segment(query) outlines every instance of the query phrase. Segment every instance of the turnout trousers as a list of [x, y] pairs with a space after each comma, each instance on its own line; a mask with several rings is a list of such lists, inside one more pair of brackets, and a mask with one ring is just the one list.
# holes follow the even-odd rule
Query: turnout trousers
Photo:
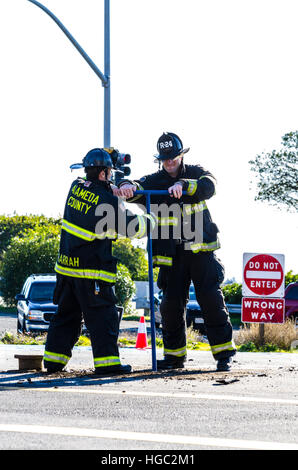
[[108, 286], [100, 287], [100, 291], [95, 295], [95, 282], [91, 280], [80, 279], [58, 275], [56, 287], [54, 293], [54, 303], [58, 304], [58, 309], [57, 314], [51, 319], [47, 337], [44, 356], [44, 365], [49, 371], [60, 370], [66, 365], [72, 355], [72, 350], [81, 333], [82, 323], [83, 318], [90, 335], [95, 368], [119, 365], [120, 363], [118, 346], [117, 343], [119, 331], [119, 319], [117, 309], [115, 305], [116, 299], [112, 287]]
[[188, 250], [184, 250], [183, 246], [179, 246], [171, 268], [161, 266], [158, 279], [158, 287], [163, 290], [163, 297], [160, 307], [162, 319], [162, 328], [164, 347], [164, 356], [182, 358], [186, 358], [186, 332], [185, 309], [189, 294], [189, 288], [192, 280], [197, 299], [202, 311], [207, 337], [215, 360], [223, 359], [235, 355], [236, 349], [232, 337], [233, 330], [220, 286], [224, 278], [224, 268], [213, 252], [202, 252], [195, 254]]

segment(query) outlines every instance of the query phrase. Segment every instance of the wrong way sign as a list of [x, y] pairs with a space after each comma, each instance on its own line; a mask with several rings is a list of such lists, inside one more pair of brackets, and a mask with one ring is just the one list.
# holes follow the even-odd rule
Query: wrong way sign
[[242, 306], [241, 321], [245, 323], [284, 323], [285, 307], [285, 299], [267, 298], [259, 298], [243, 297], [242, 300]]
[[267, 254], [245, 253], [243, 255], [243, 272], [242, 295], [245, 297], [284, 297], [284, 254]]

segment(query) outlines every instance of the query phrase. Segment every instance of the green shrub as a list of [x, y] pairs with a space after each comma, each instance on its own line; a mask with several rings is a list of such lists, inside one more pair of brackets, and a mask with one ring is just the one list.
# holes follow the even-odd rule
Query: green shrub
[[[118, 259], [119, 263], [126, 266], [130, 272], [131, 276], [134, 281], [148, 281], [148, 263], [146, 251], [142, 248], [133, 246], [131, 240], [126, 238], [118, 238], [113, 244], [113, 255]], [[157, 279], [159, 268], [154, 268], [153, 273], [154, 281], [158, 280]]]
[[240, 283], [233, 283], [231, 284], [227, 284], [222, 287], [222, 291], [225, 299], [225, 302], [231, 304], [241, 304], [242, 294], [242, 284]]
[[13, 238], [3, 255], [0, 273], [1, 278], [0, 287], [6, 305], [11, 306], [15, 305], [15, 295], [19, 293], [26, 278], [33, 273], [53, 273], [56, 260], [59, 248], [59, 241], [60, 227], [56, 225], [49, 225], [27, 230], [23, 236]]
[[127, 307], [132, 297], [136, 290], [134, 282], [133, 282], [129, 271], [127, 267], [119, 263], [117, 267], [117, 272], [115, 288], [115, 292], [117, 300], [117, 304], [122, 306], [125, 308]]

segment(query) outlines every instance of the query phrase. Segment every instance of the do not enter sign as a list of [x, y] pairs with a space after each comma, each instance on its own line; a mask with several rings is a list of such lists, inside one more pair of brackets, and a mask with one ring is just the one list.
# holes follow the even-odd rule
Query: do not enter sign
[[243, 258], [243, 264], [244, 268], [243, 273], [243, 279], [242, 292], [243, 296], [254, 297], [262, 296], [273, 297], [284, 297], [284, 255], [280, 254], [264, 254], [244, 253]]

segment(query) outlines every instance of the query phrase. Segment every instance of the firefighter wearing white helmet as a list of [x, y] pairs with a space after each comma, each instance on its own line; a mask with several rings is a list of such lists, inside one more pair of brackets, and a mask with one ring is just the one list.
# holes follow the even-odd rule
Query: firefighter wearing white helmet
[[144, 204], [144, 195], [134, 195], [135, 190], [167, 190], [168, 194], [164, 196], [151, 195], [151, 208], [178, 208], [174, 215], [170, 211], [166, 216], [160, 212], [156, 214], [159, 223], [158, 234], [152, 239], [153, 264], [160, 267], [158, 285], [163, 292], [163, 296], [160, 308], [162, 319], [162, 326], [164, 349], [164, 359], [157, 361], [157, 368], [162, 369], [174, 369], [183, 367], [186, 359], [186, 335], [185, 312], [191, 282], [193, 282], [197, 300], [202, 310], [207, 334], [213, 356], [217, 363], [217, 371], [229, 370], [236, 350], [232, 337], [232, 328], [228, 313], [220, 286], [224, 278], [224, 267], [214, 253], [220, 246], [217, 226], [212, 220], [206, 201], [215, 194], [215, 180], [212, 174], [199, 165], [186, 165], [183, 158], [190, 148], [184, 148], [181, 140], [178, 135], [171, 132], [164, 132], [158, 140], [156, 160], [163, 169], [134, 181], [123, 180], [119, 186], [121, 195], [129, 201]]
[[[66, 201], [62, 225], [59, 253], [55, 268], [57, 275], [57, 281], [54, 293], [54, 303], [58, 304], [58, 310], [50, 324], [44, 354], [44, 365], [49, 373], [60, 371], [65, 367], [72, 355], [72, 350], [80, 335], [83, 318], [90, 336], [94, 361], [94, 369], [97, 374], [114, 374], [131, 372], [131, 365], [121, 365], [117, 343], [119, 331], [119, 319], [113, 287], [116, 280], [116, 260], [112, 255], [112, 242], [119, 234], [127, 236], [127, 228], [130, 223], [134, 224], [135, 232], [129, 235], [138, 238], [145, 237], [148, 217], [135, 215], [123, 208], [123, 204], [113, 193], [110, 181], [111, 171], [113, 167], [110, 155], [103, 149], [91, 149], [84, 158], [82, 163], [72, 165], [71, 169], [84, 168], [86, 174], [85, 178], [78, 177], [71, 185]], [[107, 226], [106, 219], [110, 213]]]

